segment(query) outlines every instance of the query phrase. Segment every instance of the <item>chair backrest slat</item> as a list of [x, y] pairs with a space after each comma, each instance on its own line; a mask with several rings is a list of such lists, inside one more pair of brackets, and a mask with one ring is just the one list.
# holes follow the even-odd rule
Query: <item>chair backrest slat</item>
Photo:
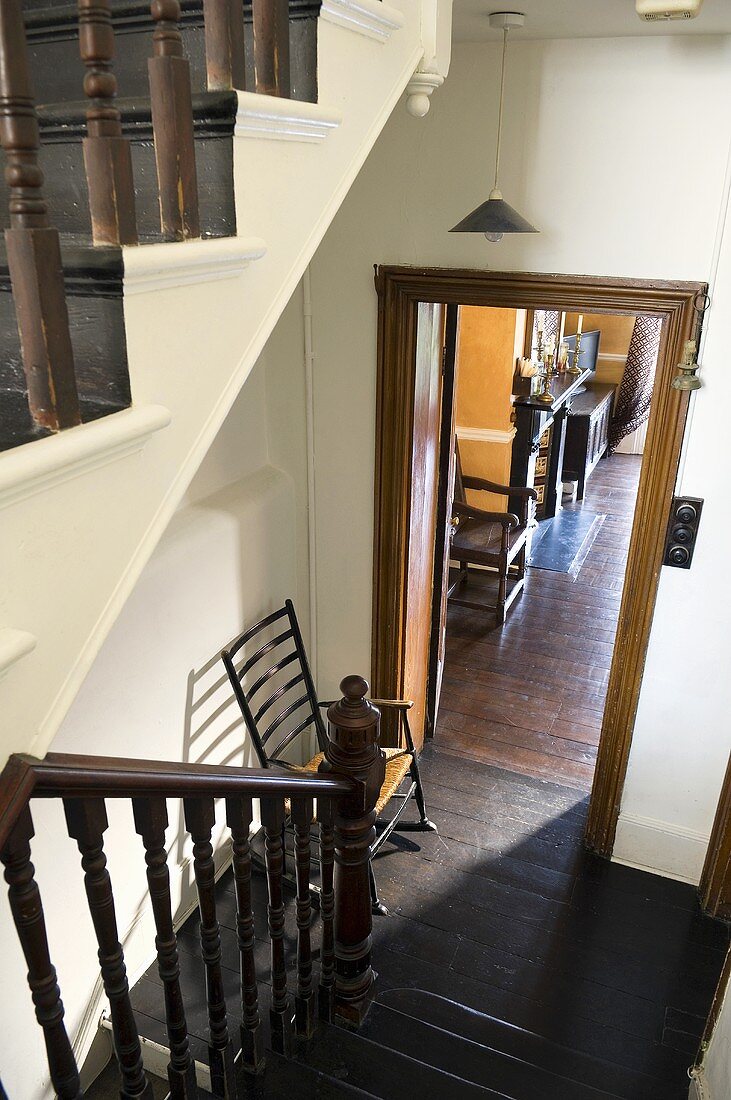
[[266, 712], [285, 694], [299, 683], [304, 682], [304, 677], [301, 672], [290, 679], [273, 693], [264, 703], [256, 713], [254, 717], [257, 724]]
[[[310, 715], [300, 723], [281, 740], [277, 746], [276, 751], [277, 755], [289, 746], [296, 738], [301, 733], [309, 726], [313, 724], [314, 720], [314, 716]], [[270, 757], [270, 762], [287, 763], [278, 759], [273, 753]]]
[[278, 646], [293, 636], [291, 629], [278, 635], [263, 645], [252, 655], [246, 660], [239, 670], [239, 677], [240, 679], [264, 656]]
[[227, 651], [232, 657], [236, 655], [242, 647], [256, 635], [280, 619], [287, 614], [287, 609], [284, 607], [270, 614], [247, 630], [229, 647]]
[[[284, 606], [250, 627], [221, 654], [247, 728], [262, 766], [266, 767], [310, 727], [314, 727], [320, 751], [325, 751], [326, 732], [294, 607], [289, 599]], [[294, 643], [294, 649], [275, 660], [261, 672], [257, 672], [257, 663], [287, 642]], [[262, 721], [277, 703], [281, 708], [265, 729]], [[288, 618], [288, 628], [284, 631], [278, 625], [283, 618]], [[304, 692], [294, 690], [304, 684]], [[285, 678], [284, 669], [292, 669]], [[247, 642], [252, 651], [246, 653]]]
[[296, 651], [292, 651], [290, 654], [268, 667], [255, 682], [246, 692], [247, 702], [251, 702], [252, 699], [270, 679], [278, 673], [284, 668], [298, 660], [298, 655]]
[[308, 696], [306, 694], [299, 697], [280, 711], [264, 732], [262, 739], [265, 744], [288, 717], [301, 707], [308, 702]]

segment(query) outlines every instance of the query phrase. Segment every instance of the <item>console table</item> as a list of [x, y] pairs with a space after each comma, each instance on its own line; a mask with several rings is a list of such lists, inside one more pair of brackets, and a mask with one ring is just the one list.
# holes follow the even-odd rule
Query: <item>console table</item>
[[[510, 485], [534, 487], [535, 469], [541, 437], [546, 430], [552, 427], [550, 447], [548, 451], [543, 513], [544, 517], [553, 517], [560, 508], [561, 483], [566, 435], [566, 423], [572, 401], [583, 387], [592, 372], [585, 370], [579, 375], [564, 374], [551, 378], [551, 390], [555, 398], [551, 405], [538, 401], [536, 397], [515, 397], [513, 411], [516, 434], [513, 440], [510, 479]], [[508, 511], [516, 513], [520, 503], [518, 498], [509, 497]]]
[[578, 481], [577, 499], [583, 499], [586, 481], [602, 456], [607, 452], [609, 438], [609, 430], [616, 385], [590, 383], [583, 394], [577, 396], [572, 405], [568, 418], [563, 465], [563, 480]]

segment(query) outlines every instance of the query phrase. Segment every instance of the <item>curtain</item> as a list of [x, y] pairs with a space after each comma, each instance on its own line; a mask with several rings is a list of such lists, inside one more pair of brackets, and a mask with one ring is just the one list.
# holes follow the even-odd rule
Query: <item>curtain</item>
[[[561, 314], [560, 311], [555, 311], [543, 310], [544, 322], [544, 329], [543, 336], [544, 346], [553, 335], [557, 348], [560, 329]], [[539, 310], [534, 312], [532, 339], [532, 347], [536, 348], [538, 343], [537, 336], [538, 327], [537, 323]]]
[[613, 453], [621, 441], [645, 423], [649, 416], [650, 406], [661, 333], [661, 319], [641, 315], [636, 317], [628, 352], [626, 364], [618, 393], [609, 433], [609, 454]]

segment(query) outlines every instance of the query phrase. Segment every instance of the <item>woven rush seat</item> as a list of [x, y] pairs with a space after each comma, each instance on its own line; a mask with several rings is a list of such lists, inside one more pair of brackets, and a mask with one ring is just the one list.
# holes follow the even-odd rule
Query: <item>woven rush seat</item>
[[[376, 806], [376, 815], [380, 814], [394, 795], [409, 772], [412, 762], [412, 757], [411, 753], [399, 748], [382, 748], [386, 759], [386, 774]], [[317, 772], [325, 754], [320, 752], [304, 765], [297, 766], [297, 770], [308, 772]]]
[[[462, 521], [455, 529], [451, 541], [452, 556], [458, 559], [460, 551], [471, 553], [478, 552], [500, 552], [503, 528], [501, 524], [497, 523], [488, 524], [467, 519]], [[508, 550], [525, 539], [526, 526], [513, 527], [508, 533], [507, 542]]]

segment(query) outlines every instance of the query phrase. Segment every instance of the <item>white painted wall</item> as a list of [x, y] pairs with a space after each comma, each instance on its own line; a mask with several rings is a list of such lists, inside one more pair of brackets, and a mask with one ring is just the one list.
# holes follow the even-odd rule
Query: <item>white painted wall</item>
[[723, 1100], [731, 1095], [731, 991], [727, 990], [725, 998], [711, 1038], [710, 1044], [703, 1060], [702, 1075], [705, 1090], [702, 1094], [702, 1100]]
[[[283, 338], [290, 349], [302, 324], [301, 295], [291, 301], [203, 463], [184, 500], [105, 643], [52, 746], [54, 751], [256, 766], [218, 654], [248, 624], [293, 596], [307, 637], [307, 513], [297, 505], [304, 461], [303, 400], [303, 359], [277, 354]], [[58, 968], [69, 1033], [82, 1061], [103, 1007], [92, 928], [85, 902], [79, 857], [66, 832], [61, 805], [42, 803], [33, 808], [37, 829], [33, 856], [46, 910], [52, 954]], [[0, 892], [0, 953], [5, 983], [19, 993], [0, 1010], [2, 1076], [9, 1095], [35, 1100], [47, 1086], [40, 1029], [33, 1023], [30, 997], [23, 995], [25, 973], [4, 892]], [[135, 835], [129, 803], [108, 803], [110, 825], [106, 843], [121, 935], [131, 980], [145, 970], [154, 956], [154, 927], [149, 910], [141, 842]], [[168, 851], [174, 906], [180, 918], [195, 904], [188, 842], [183, 844], [180, 806], [169, 801]]]
[[[511, 43], [501, 190], [506, 199], [542, 230], [539, 234], [505, 238], [497, 247], [470, 235], [449, 235], [446, 231], [488, 194], [496, 125], [498, 45], [456, 45], [448, 81], [433, 97], [430, 115], [418, 122], [401, 110], [393, 115], [311, 264], [314, 300], [318, 597], [318, 644], [322, 682], [331, 690], [344, 669], [368, 670], [370, 643], [376, 322], [373, 263], [393, 263], [611, 275], [648, 278], [711, 279], [722, 207], [731, 122], [725, 107], [731, 95], [731, 40], [727, 38], [641, 38]], [[707, 498], [693, 570], [664, 570], [622, 812], [618, 851], [623, 858], [664, 872], [696, 880], [728, 755], [731, 681], [726, 673], [731, 577], [723, 562], [730, 531], [723, 439], [726, 433], [727, 333], [731, 296], [731, 257], [726, 257], [713, 296], [703, 370], [706, 387], [697, 397], [682, 488]], [[633, 823], [652, 828], [651, 842], [643, 841]]]

